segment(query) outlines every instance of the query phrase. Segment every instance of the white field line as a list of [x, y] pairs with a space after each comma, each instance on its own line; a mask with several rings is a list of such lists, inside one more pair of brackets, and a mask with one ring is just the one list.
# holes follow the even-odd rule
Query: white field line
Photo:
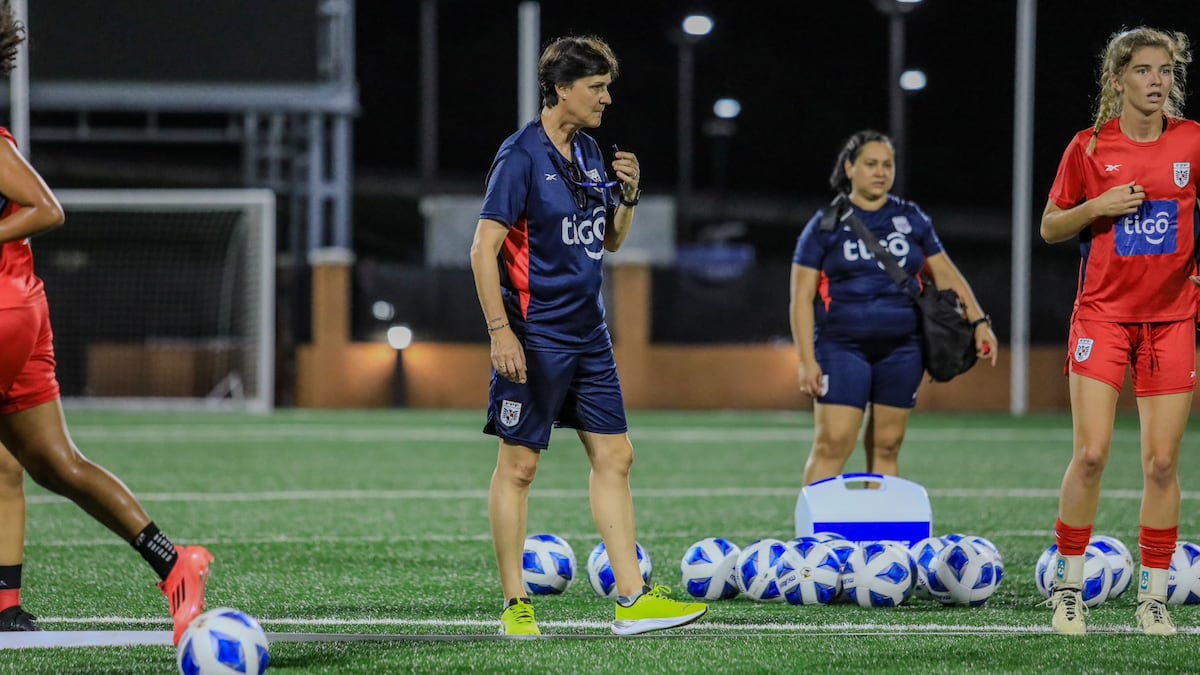
[[[137, 493], [140, 502], [204, 503], [219, 502], [341, 501], [359, 501], [363, 500], [394, 501], [412, 500], [429, 501], [487, 500], [487, 489], [463, 489], [459, 490], [303, 490], [248, 492], [195, 492]], [[697, 487], [692, 488], [659, 488], [633, 489], [633, 495], [640, 499], [797, 497], [797, 487]], [[931, 488], [926, 491], [931, 498], [995, 499], [1058, 499], [1059, 488], [1013, 488], [1009, 489]], [[539, 489], [534, 487], [529, 496], [534, 499], [588, 499], [586, 489]], [[1141, 490], [1114, 489], [1102, 491], [1105, 499], [1141, 500]], [[28, 495], [29, 504], [67, 504], [67, 500], [56, 495]], [[1200, 491], [1184, 491], [1181, 496], [1184, 501], [1200, 500]]]
[[[116, 428], [96, 425], [81, 425], [72, 428], [72, 434], [82, 445], [91, 442], [170, 445], [176, 443], [239, 444], [272, 442], [339, 443], [453, 443], [492, 442], [493, 438], [478, 430], [450, 424], [443, 426], [414, 426], [377, 424], [357, 427], [326, 424], [276, 424], [255, 425], [154, 425]], [[812, 439], [812, 427], [647, 427], [632, 427], [630, 434], [635, 444], [640, 441], [667, 443], [753, 443], [808, 442]], [[943, 442], [1020, 444], [1034, 442], [1052, 442], [1070, 445], [1071, 429], [1018, 429], [1003, 427], [963, 427], [955, 429], [909, 429], [905, 437], [908, 442]], [[1138, 430], [1120, 429], [1114, 432], [1113, 441], [1119, 443], [1138, 443]], [[556, 430], [555, 435], [573, 435], [572, 430]], [[1185, 436], [1185, 446], [1194, 437]], [[477, 427], [484, 426], [482, 416]]]
[[[484, 543], [493, 540], [488, 533], [470, 534], [409, 534], [349, 536], [345, 535], [275, 535], [260, 537], [205, 537], [189, 539], [187, 543], [211, 546], [240, 545], [267, 546], [315, 545], [326, 544], [353, 545], [360, 544], [397, 545], [411, 543]], [[123, 547], [129, 545], [115, 536], [87, 539], [53, 539], [41, 540], [31, 536], [26, 543], [30, 547], [64, 548], [118, 546]], [[1052, 530], [988, 532], [988, 536], [994, 539], [1025, 538], [1053, 541], [1054, 534]], [[721, 536], [736, 542], [749, 542], [766, 536], [789, 538], [790, 534], [760, 530], [723, 532]], [[688, 540], [697, 538], [695, 532], [645, 531], [640, 534], [640, 539], [675, 539]], [[595, 541], [599, 538], [595, 531], [583, 532], [556, 532], [567, 541]], [[1137, 531], [1105, 533], [1127, 541], [1136, 541]], [[1179, 539], [1189, 541], [1200, 541], [1200, 532], [1180, 532]]]

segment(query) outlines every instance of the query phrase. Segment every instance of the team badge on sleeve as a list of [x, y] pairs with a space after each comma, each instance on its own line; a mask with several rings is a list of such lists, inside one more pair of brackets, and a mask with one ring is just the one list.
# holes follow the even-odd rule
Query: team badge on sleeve
[[1174, 165], [1174, 181], [1178, 188], [1183, 188], [1188, 185], [1190, 178], [1190, 162], [1176, 162]]
[[1083, 362], [1089, 359], [1092, 351], [1094, 340], [1090, 338], [1079, 338], [1077, 342], [1074, 354], [1074, 360], [1077, 362]]
[[501, 407], [500, 414], [500, 421], [504, 426], [513, 427], [519, 422], [521, 413], [522, 405], [520, 402], [504, 400]]

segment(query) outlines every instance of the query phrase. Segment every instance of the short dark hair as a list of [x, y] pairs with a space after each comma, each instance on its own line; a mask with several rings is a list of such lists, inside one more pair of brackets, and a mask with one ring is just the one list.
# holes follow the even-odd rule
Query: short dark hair
[[19, 46], [25, 39], [25, 26], [16, 19], [10, 0], [1, 0], [0, 5], [0, 73], [8, 74], [14, 69]]
[[569, 36], [556, 39], [545, 48], [540, 57], [538, 67], [538, 79], [543, 105], [550, 108], [558, 103], [558, 97], [555, 87], [560, 84], [569, 84], [583, 77], [610, 74], [615, 79], [619, 73], [617, 60], [611, 49], [604, 40], [595, 36]]
[[891, 139], [886, 135], [877, 131], [868, 129], [857, 132], [846, 139], [834, 165], [829, 181], [831, 187], [840, 194], [848, 194], [851, 189], [851, 182], [846, 173], [844, 166], [848, 160], [852, 165], [861, 153], [863, 148], [867, 143], [876, 142], [883, 142], [892, 145]]

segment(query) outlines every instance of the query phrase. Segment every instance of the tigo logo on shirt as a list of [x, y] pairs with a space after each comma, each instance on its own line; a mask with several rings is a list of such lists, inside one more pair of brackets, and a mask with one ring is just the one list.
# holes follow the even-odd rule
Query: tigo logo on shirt
[[1156, 255], [1170, 254], [1176, 252], [1178, 229], [1178, 204], [1172, 200], [1151, 200], [1143, 203], [1137, 212], [1123, 217], [1115, 222], [1114, 229], [1116, 251], [1119, 256]]

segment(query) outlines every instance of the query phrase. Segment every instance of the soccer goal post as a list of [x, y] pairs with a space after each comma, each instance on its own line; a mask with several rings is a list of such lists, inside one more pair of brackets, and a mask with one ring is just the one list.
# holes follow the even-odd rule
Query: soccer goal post
[[32, 240], [36, 273], [44, 280], [49, 301], [60, 385], [66, 406], [153, 410], [218, 410], [270, 412], [274, 402], [275, 196], [269, 189], [192, 189], [170, 190], [107, 189], [56, 191], [67, 217], [64, 227]]

